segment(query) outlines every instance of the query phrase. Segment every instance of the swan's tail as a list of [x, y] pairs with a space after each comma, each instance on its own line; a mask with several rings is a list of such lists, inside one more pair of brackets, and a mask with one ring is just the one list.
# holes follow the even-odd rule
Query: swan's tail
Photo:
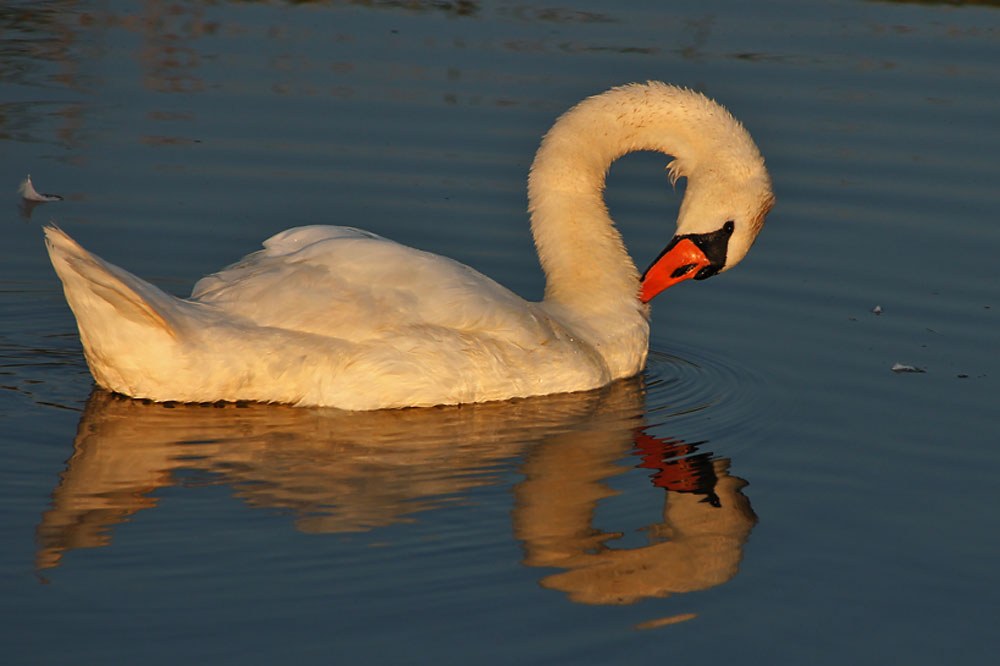
[[63, 285], [67, 300], [76, 317], [81, 334], [84, 338], [91, 338], [105, 328], [112, 329], [127, 322], [151, 332], [176, 337], [178, 324], [175, 314], [177, 299], [149, 283], [116, 266], [108, 263], [87, 251], [59, 228], [49, 224], [44, 229], [50, 259]]

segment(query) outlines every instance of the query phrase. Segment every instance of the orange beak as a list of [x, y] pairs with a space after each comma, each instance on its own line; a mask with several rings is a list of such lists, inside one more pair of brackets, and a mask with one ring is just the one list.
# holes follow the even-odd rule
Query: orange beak
[[639, 298], [641, 302], [647, 303], [662, 291], [677, 283], [695, 276], [703, 268], [711, 263], [706, 256], [692, 240], [686, 238], [679, 241], [662, 254], [649, 268], [642, 277]]

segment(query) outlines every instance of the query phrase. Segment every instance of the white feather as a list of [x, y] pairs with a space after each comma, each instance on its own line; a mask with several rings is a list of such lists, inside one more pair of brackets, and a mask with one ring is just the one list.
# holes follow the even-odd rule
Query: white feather
[[19, 185], [18, 191], [25, 200], [36, 202], [52, 202], [62, 200], [62, 197], [58, 195], [38, 193], [33, 186], [30, 175]]

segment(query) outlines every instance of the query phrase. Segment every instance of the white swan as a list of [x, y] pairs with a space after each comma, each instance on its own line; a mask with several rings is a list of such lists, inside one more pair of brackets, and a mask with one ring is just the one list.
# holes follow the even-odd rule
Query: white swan
[[[545, 136], [531, 168], [528, 191], [532, 233], [547, 280], [543, 302], [528, 302], [467, 266], [353, 228], [311, 225], [283, 231], [264, 242], [264, 249], [197, 283], [189, 299], [178, 299], [91, 254], [53, 225], [45, 229], [48, 251], [77, 321], [87, 361], [97, 384], [122, 394], [159, 401], [253, 400], [360, 410], [473, 402], [591, 389], [641, 371], [648, 351], [648, 301], [669, 285], [692, 276], [699, 280], [732, 267], [745, 256], [774, 201], [763, 159], [746, 130], [722, 107], [698, 93], [657, 82], [622, 86], [587, 99], [563, 115]], [[669, 167], [671, 180], [688, 178], [674, 239], [641, 279], [601, 198], [607, 169], [619, 156], [634, 150], [654, 150], [675, 156]]]

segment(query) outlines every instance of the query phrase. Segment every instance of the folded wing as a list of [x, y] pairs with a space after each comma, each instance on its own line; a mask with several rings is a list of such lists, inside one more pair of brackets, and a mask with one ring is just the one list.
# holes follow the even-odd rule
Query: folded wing
[[453, 260], [408, 247], [370, 233], [346, 227], [316, 225], [291, 229], [265, 240], [263, 249], [216, 273], [202, 279], [195, 285], [191, 300], [213, 305], [262, 325], [357, 341], [368, 341], [443, 328], [460, 331], [488, 333], [515, 344], [534, 346], [556, 335], [551, 322], [533, 305], [482, 274]]

